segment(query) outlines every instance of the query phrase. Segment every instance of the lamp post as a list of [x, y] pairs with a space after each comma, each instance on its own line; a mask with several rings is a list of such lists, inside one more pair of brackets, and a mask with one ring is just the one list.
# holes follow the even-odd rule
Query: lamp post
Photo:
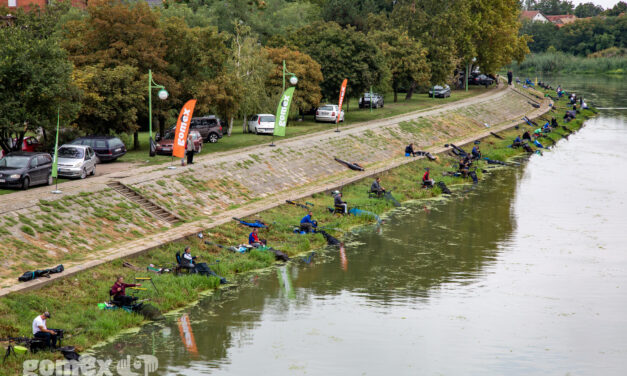
[[[470, 67], [470, 63], [468, 63], [467, 66], [465, 78], [466, 84], [465, 83], [465, 87], [466, 93], [468, 90], [468, 80]], [[472, 63], [476, 62], [476, 57], [473, 57], [472, 59]]]
[[295, 74], [292, 73], [287, 71], [286, 66], [285, 60], [283, 60], [282, 76], [283, 86], [283, 91], [284, 93], [286, 84], [285, 79], [285, 75], [287, 74], [291, 75], [290, 79], [289, 80], [290, 84], [295, 85], [298, 83], [298, 79]]
[[148, 91], [149, 107], [149, 155], [154, 158], [155, 154], [155, 149], [152, 132], [152, 89], [156, 88], [160, 89], [158, 93], [158, 97], [162, 100], [166, 100], [168, 97], [168, 93], [163, 85], [158, 85], [153, 81], [152, 77], [152, 73], [149, 68], [148, 82], [149, 81]]

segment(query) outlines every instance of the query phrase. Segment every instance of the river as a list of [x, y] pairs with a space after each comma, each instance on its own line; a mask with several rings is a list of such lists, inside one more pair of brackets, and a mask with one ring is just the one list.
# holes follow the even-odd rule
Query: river
[[[618, 375], [624, 375], [627, 368], [627, 161], [627, 110], [602, 110], [600, 116], [587, 122], [582, 130], [542, 156], [536, 155], [518, 168], [508, 168], [489, 175], [478, 185], [459, 192], [451, 199], [409, 205], [391, 213], [383, 226], [362, 228], [347, 235], [346, 250], [316, 254], [310, 263], [295, 262], [277, 270], [247, 277], [238, 288], [216, 292], [193, 307], [97, 349], [94, 356], [118, 358], [128, 355], [153, 354], [159, 359], [158, 375]], [[590, 104], [599, 107], [627, 107], [627, 79], [580, 77], [550, 78], [566, 89], [583, 94]]]

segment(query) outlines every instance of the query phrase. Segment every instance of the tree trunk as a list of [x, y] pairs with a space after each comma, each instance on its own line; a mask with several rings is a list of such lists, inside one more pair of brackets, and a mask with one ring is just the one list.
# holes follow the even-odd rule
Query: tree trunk
[[140, 146], [138, 133], [137, 129], [134, 133], [133, 139], [133, 149], [135, 150], [139, 150], [140, 148]]
[[248, 133], [247, 124], [247, 114], [244, 114], [244, 116], [242, 126], [242, 132], [245, 133], [243, 134]]
[[397, 103], [397, 95], [398, 93], [396, 88], [393, 89], [394, 97], [394, 103]]
[[234, 122], [234, 118], [232, 115], [230, 118], [230, 122], [229, 122], [227, 135], [230, 137], [232, 133], [232, 130]]
[[417, 82], [413, 81], [409, 88], [407, 93], [406, 96], [405, 100], [409, 100], [412, 98], [414, 91], [416, 87], [416, 83]]

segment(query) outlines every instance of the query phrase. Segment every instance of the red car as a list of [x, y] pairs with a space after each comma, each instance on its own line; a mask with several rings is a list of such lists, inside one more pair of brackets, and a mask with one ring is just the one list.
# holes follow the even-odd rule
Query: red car
[[[156, 149], [156, 153], [160, 155], [171, 155], [172, 153], [174, 137], [174, 132], [167, 132], [165, 137], [157, 141]], [[203, 139], [200, 133], [192, 130], [188, 132], [190, 136], [191, 134], [194, 145], [194, 153], [200, 153], [202, 149]]]

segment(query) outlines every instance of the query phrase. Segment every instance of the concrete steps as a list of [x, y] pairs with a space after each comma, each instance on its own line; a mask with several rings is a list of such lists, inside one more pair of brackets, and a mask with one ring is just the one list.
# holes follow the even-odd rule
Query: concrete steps
[[107, 183], [107, 185], [123, 196], [144, 208], [155, 217], [171, 225], [174, 225], [182, 220], [177, 216], [163, 208], [149, 200], [135, 191], [118, 181]]

